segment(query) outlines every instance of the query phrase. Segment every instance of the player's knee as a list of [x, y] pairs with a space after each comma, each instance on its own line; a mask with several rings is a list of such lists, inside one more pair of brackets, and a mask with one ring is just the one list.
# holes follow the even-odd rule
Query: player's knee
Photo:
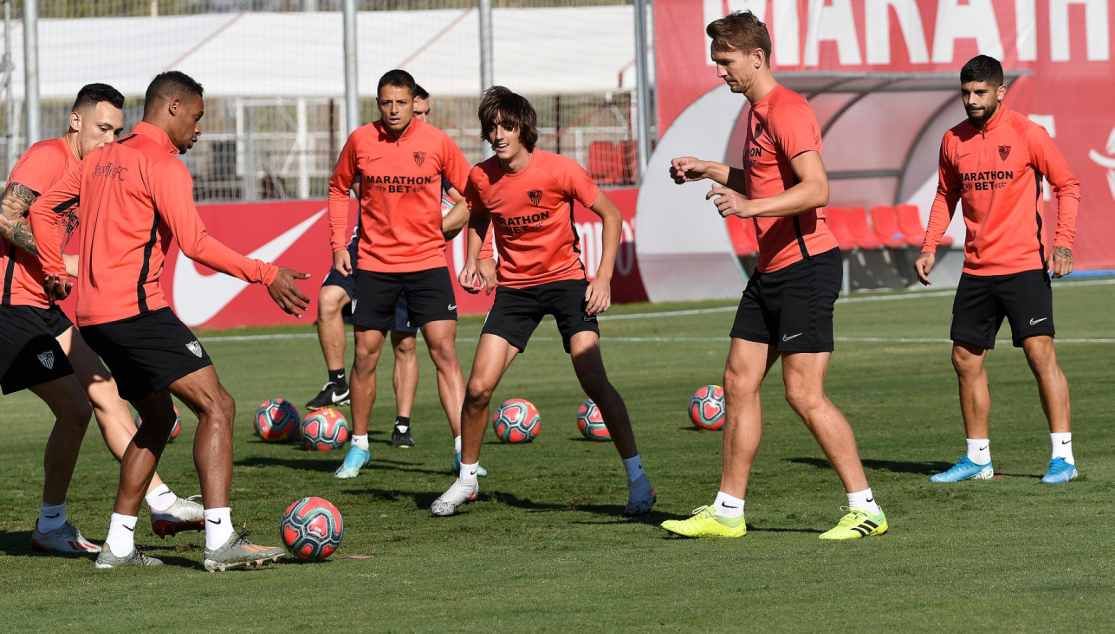
[[64, 411], [59, 416], [59, 420], [68, 427], [75, 430], [79, 430], [83, 433], [87, 428], [93, 415], [93, 407], [87, 398], [74, 398], [69, 401]]
[[952, 363], [958, 374], [966, 374], [974, 372], [978, 372], [982, 365], [982, 357], [974, 354], [970, 351], [963, 347], [957, 346], [953, 348], [952, 357]]
[[494, 392], [494, 386], [486, 385], [475, 379], [470, 379], [467, 384], [465, 397], [466, 401], [466, 407], [487, 407], [491, 399]]
[[786, 385], [785, 397], [788, 403], [799, 416], [803, 416], [824, 405], [825, 397], [822, 391], [815, 388], [797, 385]]
[[578, 379], [585, 394], [595, 401], [600, 402], [611, 387], [607, 376], [602, 367], [578, 373]]

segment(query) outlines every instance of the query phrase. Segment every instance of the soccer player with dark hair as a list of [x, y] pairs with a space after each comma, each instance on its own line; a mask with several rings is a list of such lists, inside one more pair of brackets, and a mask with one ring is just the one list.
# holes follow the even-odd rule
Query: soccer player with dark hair
[[767, 27], [750, 12], [736, 12], [707, 25], [717, 76], [750, 101], [742, 169], [691, 157], [674, 158], [670, 174], [678, 185], [707, 178], [715, 182], [705, 199], [714, 199], [720, 215], [748, 219], [755, 224], [760, 254], [757, 269], [744, 290], [730, 335], [731, 343], [724, 376], [726, 415], [721, 486], [713, 504], [699, 508], [690, 519], [663, 522], [663, 529], [687, 537], [737, 537], [745, 535], [744, 496], [762, 435], [761, 384], [774, 363], [781, 359], [786, 399], [820, 444], [847, 492], [847, 514], [820, 539], [843, 540], [883, 534], [889, 526], [869, 487], [849, 423], [825, 394], [824, 382], [833, 349], [833, 308], [841, 287], [842, 271], [840, 251], [819, 209], [828, 203], [828, 181], [821, 155], [821, 136], [816, 117], [805, 98], [779, 84], [769, 68], [771, 44]]
[[[119, 397], [115, 381], [66, 316], [44, 292], [37, 248], [27, 216], [30, 205], [95, 148], [112, 141], [122, 129], [124, 96], [106, 84], [88, 84], [80, 90], [70, 113], [68, 131], [61, 137], [36, 143], [21, 156], [0, 199], [0, 270], [4, 270], [0, 310], [0, 380], [5, 394], [27, 388], [44, 400], [57, 417], [46, 460], [46, 481], [39, 519], [31, 536], [34, 549], [84, 553], [97, 551], [67, 520], [65, 495], [89, 417], [90, 402], [107, 447], [119, 461], [136, 430], [127, 403]], [[155, 473], [146, 491], [153, 529], [161, 535], [202, 528], [202, 506], [192, 500], [178, 498]], [[66, 255], [67, 268], [76, 271], [76, 257]], [[74, 225], [67, 223], [62, 243], [68, 239]]]
[[[1010, 322], [1013, 345], [1022, 348], [1037, 382], [1040, 400], [1051, 431], [1052, 457], [1042, 483], [1065, 483], [1078, 476], [1072, 449], [1068, 381], [1056, 361], [1051, 280], [1073, 272], [1072, 250], [1080, 193], [1079, 182], [1045, 129], [1003, 105], [1006, 88], [1000, 62], [983, 54], [967, 62], [960, 72], [960, 94], [968, 119], [945, 133], [939, 154], [939, 182], [921, 254], [913, 265], [920, 282], [930, 284], [929, 274], [934, 264], [936, 249], [954, 214], [957, 201], [961, 202], [966, 230], [964, 267], [954, 300], [950, 336], [953, 341], [952, 362], [958, 377], [961, 410], [967, 438], [967, 453], [951, 468], [930, 478], [934, 483], [991, 478], [994, 474], [989, 447], [989, 419], [991, 400], [984, 360], [1005, 317]], [[1042, 227], [1042, 176], [1049, 180], [1057, 197], [1057, 224], [1052, 252], [1048, 253]]]
[[45, 278], [44, 287], [51, 298], [63, 300], [73, 288], [63, 264], [58, 226], [75, 205], [80, 249], [76, 317], [81, 334], [114, 374], [120, 396], [131, 402], [145, 421], [127, 447], [122, 460], [121, 476], [107, 539], [96, 561], [98, 569], [161, 564], [134, 546], [134, 533], [138, 510], [175, 421], [171, 394], [185, 403], [199, 419], [194, 445], [194, 461], [200, 477], [206, 533], [205, 568], [211, 571], [259, 564], [282, 557], [283, 549], [257, 546], [232, 530], [229, 503], [233, 456], [231, 436], [236, 404], [223, 387], [204, 348], [168, 305], [159, 280], [172, 238], [186, 256], [218, 271], [267, 286], [272, 299], [289, 314], [298, 315], [308, 301], [293, 281], [309, 276], [238, 254], [206, 233], [192, 198], [193, 181], [184, 163], [174, 156], [188, 151], [198, 139], [204, 108], [201, 85], [181, 72], [171, 71], [158, 75], [148, 89], [143, 118], [128, 136], [96, 149], [31, 206], [30, 218]]
[[[335, 272], [345, 277], [355, 276], [352, 316], [356, 349], [350, 384], [353, 428], [352, 442], [342, 465], [334, 472], [337, 478], [355, 478], [371, 461], [367, 431], [376, 395], [376, 366], [388, 332], [396, 325], [397, 301], [405, 293], [409, 322], [421, 329], [436, 369], [439, 395], [454, 438], [453, 470], [459, 468], [460, 410], [465, 384], [456, 353], [457, 305], [444, 253], [446, 221], [453, 215], [442, 217], [442, 180], [459, 189], [463, 187], [468, 175], [468, 161], [446, 133], [414, 117], [416, 83], [408, 72], [396, 69], [382, 75], [377, 88], [380, 119], [354, 130], [343, 148], [330, 182], [329, 209]], [[359, 241], [355, 263], [346, 246], [349, 193], [359, 177], [360, 202]]]
[[[351, 314], [351, 302], [355, 294], [356, 278], [331, 268], [324, 281], [318, 297], [318, 313], [317, 328], [319, 340], [327, 366], [329, 378], [317, 396], [307, 403], [307, 408], [315, 409], [350, 403], [350, 389], [347, 382], [344, 366], [346, 339], [344, 323]], [[417, 327], [410, 323], [405, 293], [400, 294], [395, 313], [395, 323], [390, 335], [394, 361], [392, 381], [396, 399], [396, 417], [392, 431], [391, 445], [403, 448], [414, 448], [410, 416], [416, 397], [419, 374], [416, 346]], [[457, 203], [453, 209], [454, 217], [444, 219], [442, 228], [447, 237], [458, 232], [467, 221], [467, 205], [463, 204], [463, 197], [443, 180], [443, 208], [447, 197]], [[417, 85], [414, 101], [414, 118], [424, 123], [429, 123], [429, 93]], [[357, 259], [360, 229], [358, 223], [347, 246], [350, 262]], [[352, 188], [359, 192], [359, 181]]]
[[[478, 111], [483, 136], [496, 154], [472, 169], [465, 195], [471, 211], [468, 233], [468, 256], [457, 280], [466, 291], [476, 293], [483, 286], [497, 294], [484, 324], [467, 387], [462, 416], [462, 462], [459, 477], [431, 506], [432, 515], [452, 516], [460, 505], [475, 499], [478, 490], [477, 471], [492, 393], [516, 356], [524, 352], [530, 337], [545, 315], [553, 315], [583, 390], [597, 404], [626, 469], [629, 494], [624, 515], [648, 514], [655, 502], [655, 492], [643, 469], [624, 401], [608, 379], [601, 356], [597, 315], [610, 308], [610, 284], [620, 240], [622, 217], [617, 209], [574, 160], [535, 148], [538, 136], [535, 110], [528, 100], [499, 85], [486, 91]], [[580, 244], [571, 214], [576, 200], [603, 219], [603, 245], [596, 277], [589, 283], [580, 256]], [[501, 259], [497, 274], [492, 261], [478, 260], [490, 228]]]

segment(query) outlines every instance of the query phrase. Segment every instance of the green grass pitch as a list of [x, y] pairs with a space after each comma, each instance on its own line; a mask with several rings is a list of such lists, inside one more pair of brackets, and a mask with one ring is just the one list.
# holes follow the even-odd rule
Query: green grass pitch
[[[1115, 292], [1105, 281], [1055, 284], [1059, 360], [1070, 381], [1079, 480], [1059, 487], [1039, 484], [1049, 458], [1048, 429], [1022, 352], [1011, 347], [1006, 325], [988, 362], [993, 398], [991, 443], [999, 480], [933, 486], [927, 476], [948, 467], [964, 449], [963, 432], [947, 341], [952, 293], [858, 295], [836, 307], [837, 348], [827, 382], [828, 393], [853, 424], [869, 480], [890, 521], [890, 535], [847, 543], [824, 543], [816, 538], [842, 515], [843, 490], [815, 442], [784, 401], [778, 365], [764, 385], [764, 438], [747, 497], [748, 536], [734, 540], [668, 540], [656, 524], [712, 501], [719, 481], [720, 432], [696, 431], [686, 418], [686, 402], [694, 388], [721, 380], [732, 313], [729, 303], [617, 306], [602, 323], [605, 365], [630, 409], [644, 463], [660, 498], [649, 518], [620, 518], [626, 494], [623, 468], [612, 446], [579, 439], [574, 416], [584, 398], [551, 321], [545, 321], [500, 386], [493, 400], [526, 397], [542, 412], [542, 432], [531, 445], [499, 445], [489, 432], [481, 459], [491, 475], [481, 481], [480, 499], [455, 518], [431, 518], [427, 506], [450, 484], [451, 438], [436, 396], [433, 367], [420, 344], [421, 382], [412, 424], [417, 448], [407, 451], [388, 446], [394, 410], [389, 352], [380, 363], [378, 400], [371, 420], [373, 466], [351, 481], [331, 477], [344, 451], [310, 453], [292, 445], [264, 445], [252, 435], [251, 417], [258, 403], [280, 395], [300, 406], [317, 392], [326, 373], [310, 327], [202, 333], [223, 382], [238, 402], [232, 499], [234, 521], [261, 543], [277, 545], [280, 515], [293, 500], [312, 494], [333, 501], [345, 518], [344, 543], [328, 562], [302, 565], [290, 559], [261, 570], [208, 574], [202, 570], [203, 536], [192, 532], [162, 541], [152, 534], [143, 509], [136, 540], [168, 564], [159, 569], [94, 570], [91, 559], [33, 554], [28, 543], [40, 500], [43, 447], [51, 424], [47, 408], [26, 391], [0, 400], [0, 510], [0, 630], [18, 632], [215, 631], [616, 631], [625, 630], [824, 632], [855, 628], [884, 632], [1109, 632], [1115, 630], [1115, 577], [1111, 575], [1115, 486]], [[69, 517], [96, 543], [105, 538], [119, 471], [92, 423], [69, 495]], [[186, 413], [181, 436], [165, 453], [159, 472], [180, 495], [199, 491], [190, 453], [195, 421]], [[467, 376], [482, 320], [462, 318], [458, 349]]]

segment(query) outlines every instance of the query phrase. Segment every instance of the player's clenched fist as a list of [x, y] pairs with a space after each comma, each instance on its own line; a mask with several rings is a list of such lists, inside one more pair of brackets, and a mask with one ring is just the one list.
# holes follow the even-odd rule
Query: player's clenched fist
[[671, 178], [678, 184], [704, 179], [708, 176], [707, 171], [708, 163], [697, 159], [694, 157], [680, 157], [672, 160], [670, 170]]

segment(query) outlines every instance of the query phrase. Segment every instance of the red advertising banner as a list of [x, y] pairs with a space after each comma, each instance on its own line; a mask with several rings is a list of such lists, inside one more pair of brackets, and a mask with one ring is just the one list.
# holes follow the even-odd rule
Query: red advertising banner
[[[1115, 152], [1115, 111], [1103, 105], [1115, 102], [1115, 64], [1111, 56], [1111, 35], [1115, 28], [1115, 10], [1108, 0], [659, 0], [655, 2], [656, 72], [660, 137], [668, 134], [684, 111], [705, 94], [723, 84], [709, 59], [710, 45], [704, 26], [734, 10], [750, 10], [766, 23], [772, 39], [771, 65], [776, 77], [825, 77], [837, 91], [859, 77], [884, 76], [908, 82], [894, 91], [916, 91], [919, 75], [939, 83], [955, 76], [959, 104], [959, 70], [970, 57], [983, 53], [1000, 60], [1008, 74], [1018, 76], [1011, 84], [1004, 104], [1045, 126], [1081, 182], [1082, 197], [1074, 249], [1077, 269], [1115, 270]], [[880, 107], [873, 114], [881, 124], [899, 119], [915, 130], [929, 122], [911, 119], [902, 109]], [[858, 168], [844, 165], [826, 134], [825, 161], [829, 173]], [[1055, 202], [1046, 191], [1045, 228], [1055, 227]], [[939, 147], [940, 136], [918, 142]], [[1083, 92], [1089, 95], [1085, 101], [1065, 97]], [[806, 96], [813, 100], [825, 93], [823, 89]], [[871, 204], [894, 204], [896, 200], [878, 200]], [[913, 174], [913, 165], [905, 164], [901, 170]]]
[[[326, 200], [302, 200], [281, 202], [200, 205], [199, 211], [209, 233], [238, 252], [312, 275], [298, 285], [313, 301], [302, 321], [312, 323], [316, 318], [316, 297], [321, 284], [332, 265]], [[277, 307], [263, 288], [211, 270], [186, 258], [173, 244], [160, 280], [173, 309], [187, 325], [196, 328], [221, 328], [301, 323]], [[635, 259], [633, 221], [636, 189], [607, 191], [624, 217], [622, 240], [612, 284], [614, 302], [646, 301], [646, 296]], [[577, 204], [573, 217], [582, 242], [582, 255], [590, 278], [595, 275], [600, 255], [601, 222], [595, 214]], [[457, 288], [459, 314], [481, 314], [489, 310], [493, 297], [482, 294], [472, 295]], [[463, 262], [465, 253], [465, 238], [462, 231], [446, 248], [447, 264], [454, 275]], [[350, 212], [350, 224], [356, 224], [356, 203], [353, 199]], [[74, 298], [70, 298], [62, 305], [71, 316]]]

